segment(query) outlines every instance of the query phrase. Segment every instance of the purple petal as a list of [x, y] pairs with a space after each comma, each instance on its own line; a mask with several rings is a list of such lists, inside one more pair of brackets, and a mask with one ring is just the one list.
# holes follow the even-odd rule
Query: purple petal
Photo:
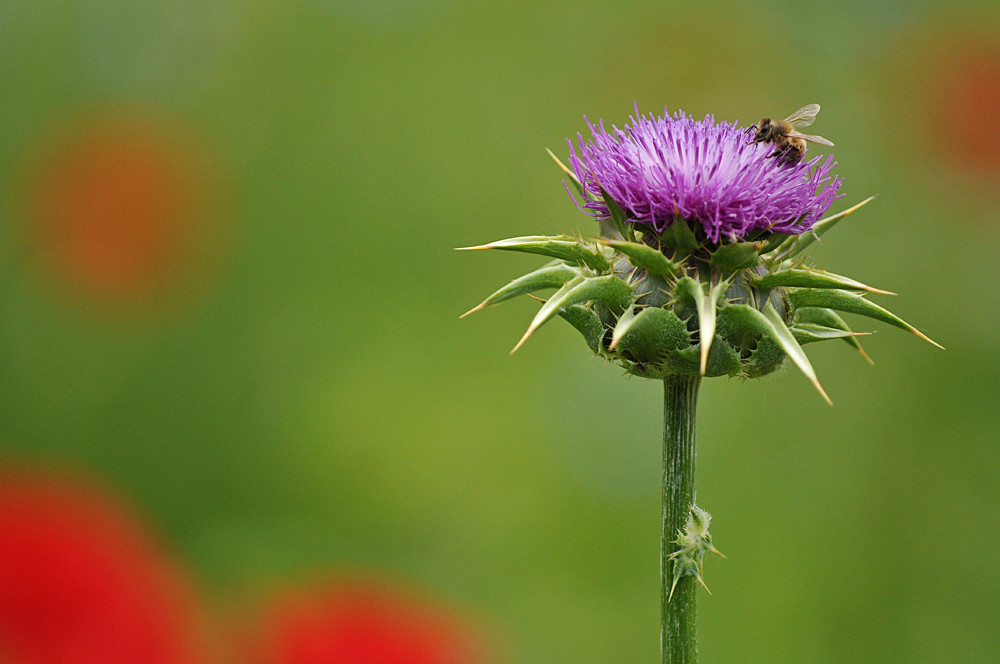
[[[749, 144], [745, 130], [734, 123], [715, 124], [712, 115], [698, 122], [678, 111], [672, 118], [665, 112], [664, 117], [636, 115], [623, 130], [613, 126], [609, 133], [602, 123], [587, 123], [594, 137], [587, 144], [578, 134], [578, 147], [570, 141], [570, 164], [587, 190], [599, 199], [601, 186], [635, 223], [648, 224], [660, 232], [673, 220], [675, 210], [685, 218], [701, 224], [712, 243], [727, 239], [739, 240], [754, 231], [769, 230], [790, 234], [805, 233], [821, 218], [836, 198], [842, 179], [830, 174], [836, 164], [831, 156], [812, 158], [790, 166], [768, 156], [775, 150], [771, 144]], [[596, 218], [607, 219], [609, 211], [602, 200], [588, 200], [584, 205]]]

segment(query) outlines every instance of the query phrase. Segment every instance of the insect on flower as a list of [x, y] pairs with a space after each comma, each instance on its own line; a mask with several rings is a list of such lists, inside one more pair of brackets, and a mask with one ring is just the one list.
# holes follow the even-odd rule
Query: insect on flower
[[812, 124], [820, 109], [819, 104], [810, 104], [801, 108], [784, 120], [771, 119], [766, 117], [761, 120], [759, 125], [753, 125], [747, 130], [755, 130], [752, 143], [769, 142], [775, 146], [775, 151], [769, 156], [777, 158], [781, 163], [794, 164], [801, 160], [805, 150], [805, 141], [810, 141], [824, 145], [833, 146], [832, 142], [820, 136], [803, 134], [797, 131], [796, 127], [805, 127]]

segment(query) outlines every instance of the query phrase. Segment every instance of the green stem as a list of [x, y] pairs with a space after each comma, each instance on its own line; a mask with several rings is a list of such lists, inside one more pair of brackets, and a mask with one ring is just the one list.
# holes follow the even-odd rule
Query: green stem
[[666, 558], [678, 548], [673, 542], [684, 528], [692, 505], [695, 504], [695, 463], [696, 459], [695, 430], [697, 398], [701, 379], [697, 376], [669, 375], [664, 380], [663, 477], [663, 501], [661, 543], [661, 654], [662, 664], [695, 664], [697, 660], [696, 579], [692, 576], [684, 576], [678, 582], [669, 601], [673, 576], [673, 561]]

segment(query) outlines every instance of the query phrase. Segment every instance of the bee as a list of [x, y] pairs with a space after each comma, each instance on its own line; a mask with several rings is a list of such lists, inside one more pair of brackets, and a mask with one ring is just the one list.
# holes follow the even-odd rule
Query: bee
[[820, 136], [803, 134], [797, 131], [796, 127], [805, 127], [812, 124], [820, 109], [819, 104], [810, 104], [801, 108], [784, 120], [763, 118], [758, 125], [751, 125], [747, 131], [755, 131], [752, 143], [769, 142], [776, 147], [769, 157], [774, 157], [781, 163], [792, 165], [800, 161], [806, 148], [805, 141], [809, 141], [824, 145], [833, 146], [832, 142]]

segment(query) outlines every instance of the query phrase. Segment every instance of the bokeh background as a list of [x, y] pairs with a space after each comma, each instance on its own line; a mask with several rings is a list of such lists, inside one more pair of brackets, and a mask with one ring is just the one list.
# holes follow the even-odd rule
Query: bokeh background
[[[11, 662], [95, 661], [64, 655], [78, 646], [50, 618], [96, 615], [79, 578], [115, 577], [123, 588], [149, 587], [143, 610], [166, 621], [144, 646], [110, 648], [100, 661], [237, 662], [262, 658], [258, 637], [290, 621], [309, 643], [268, 661], [306, 664], [467, 662], [573, 664], [658, 661], [659, 383], [623, 379], [560, 320], [544, 328], [514, 357], [507, 356], [538, 305], [526, 298], [457, 320], [493, 289], [540, 263], [529, 255], [455, 253], [451, 249], [517, 235], [592, 229], [569, 200], [545, 147], [565, 158], [567, 138], [586, 130], [583, 115], [621, 125], [633, 111], [677, 110], [746, 124], [814, 102], [824, 106], [814, 129], [834, 141], [845, 196], [833, 210], [879, 195], [811, 251], [821, 266], [900, 293], [890, 307], [948, 348], [944, 353], [898, 330], [859, 320], [875, 370], [842, 343], [807, 348], [835, 406], [829, 409], [797, 372], [752, 382], [710, 380], [700, 402], [699, 503], [712, 512], [715, 541], [729, 559], [709, 561], [699, 609], [703, 663], [1000, 662], [1000, 394], [1000, 12], [994, 2], [648, 2], [325, 0], [250, 3], [231, 0], [4, 0], [0, 10], [0, 431], [7, 540], [0, 542], [1, 648]], [[412, 645], [362, 659], [324, 641], [335, 630]], [[89, 536], [101, 571], [76, 564]], [[348, 627], [321, 627], [357, 605]], [[119, 544], [140, 562], [115, 563]]]

